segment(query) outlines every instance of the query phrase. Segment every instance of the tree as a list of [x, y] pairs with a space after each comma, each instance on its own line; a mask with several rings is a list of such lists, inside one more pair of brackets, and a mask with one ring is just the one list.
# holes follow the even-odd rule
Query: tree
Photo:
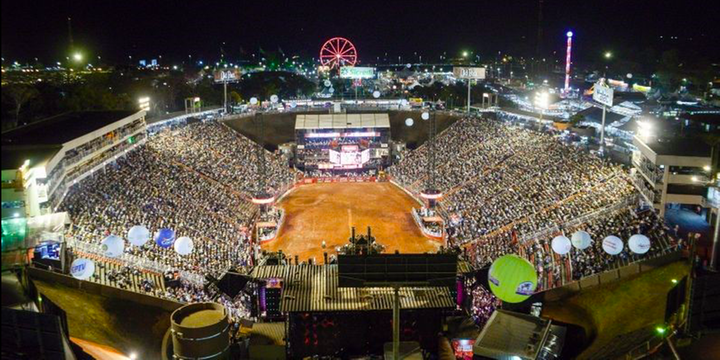
[[575, 126], [581, 122], [582, 122], [585, 120], [585, 116], [581, 114], [577, 113], [572, 116], [571, 116], [569, 120], [569, 124], [574, 127]]
[[16, 127], [19, 123], [19, 118], [22, 106], [39, 95], [39, 92], [33, 86], [22, 84], [11, 84], [13, 85], [8, 85], [3, 89], [2, 93], [8, 97], [13, 101], [15, 108], [15, 114], [14, 121], [10, 123], [10, 127]]

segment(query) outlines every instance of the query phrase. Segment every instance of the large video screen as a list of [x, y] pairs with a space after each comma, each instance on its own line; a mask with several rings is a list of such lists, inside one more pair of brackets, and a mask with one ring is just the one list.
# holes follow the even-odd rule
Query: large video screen
[[332, 150], [329, 150], [329, 159], [331, 163], [337, 165], [345, 167], [347, 165], [362, 165], [370, 160], [370, 150], [368, 149], [359, 152], [359, 147], [355, 145], [351, 145], [349, 146], [343, 146], [340, 152]]

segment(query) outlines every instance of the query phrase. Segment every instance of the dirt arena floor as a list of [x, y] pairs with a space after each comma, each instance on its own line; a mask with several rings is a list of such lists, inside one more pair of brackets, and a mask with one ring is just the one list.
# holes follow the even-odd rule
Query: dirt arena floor
[[[356, 234], [366, 233], [367, 226], [371, 226], [373, 234], [378, 242], [386, 247], [386, 252], [417, 253], [432, 252], [439, 248], [441, 242], [425, 237], [418, 228], [410, 213], [411, 207], [420, 207], [411, 197], [391, 183], [325, 183], [300, 186], [284, 197], [278, 204], [286, 213], [284, 222], [275, 240], [263, 244], [261, 248], [273, 251], [281, 250], [293, 258], [296, 254], [302, 262], [312, 257], [318, 263], [322, 263], [324, 251], [335, 255], [335, 248], [348, 243], [352, 225], [356, 228]], [[324, 239], [327, 245], [326, 249], [322, 249], [321, 244]]]

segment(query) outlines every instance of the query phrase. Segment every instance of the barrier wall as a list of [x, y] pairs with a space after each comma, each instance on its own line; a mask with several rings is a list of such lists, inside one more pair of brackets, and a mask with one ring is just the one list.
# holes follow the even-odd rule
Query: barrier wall
[[56, 283], [96, 295], [125, 300], [140, 304], [161, 308], [164, 310], [171, 312], [184, 305], [183, 304], [169, 300], [135, 292], [87, 281], [78, 280], [70, 276], [33, 267], [27, 267], [29, 278], [52, 283]]
[[296, 183], [296, 185], [305, 185], [321, 183], [353, 183], [374, 182], [378, 182], [377, 176], [368, 176], [366, 177], [319, 177], [305, 178], [299, 179]]
[[614, 282], [621, 279], [636, 275], [679, 260], [683, 258], [682, 251], [674, 251], [654, 258], [636, 262], [623, 267], [599, 273], [585, 277], [577, 281], [572, 282], [559, 287], [553, 288], [540, 293], [543, 301], [555, 301], [583, 290], [591, 288], [595, 286]]

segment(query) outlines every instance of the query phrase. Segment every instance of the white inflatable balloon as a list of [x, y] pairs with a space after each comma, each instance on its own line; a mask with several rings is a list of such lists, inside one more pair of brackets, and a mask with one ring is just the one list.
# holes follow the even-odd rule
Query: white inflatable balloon
[[141, 246], [145, 244], [150, 238], [150, 231], [144, 226], [140, 225], [136, 225], [131, 228], [128, 232], [127, 237], [131, 245], [136, 246]]
[[377, 90], [372, 93], [374, 94], [372, 94], [375, 99], [376, 97], [376, 99], [380, 97], [381, 95], [380, 91], [377, 91]]
[[639, 254], [643, 254], [649, 251], [651, 245], [650, 240], [647, 236], [640, 234], [636, 234], [631, 236], [628, 242], [628, 246], [633, 253]]
[[324, 82], [324, 86], [327, 87], [331, 87], [332, 85], [331, 81], [329, 80], [325, 80]]
[[71, 265], [70, 272], [73, 277], [80, 280], [88, 280], [94, 273], [95, 269], [95, 265], [93, 261], [88, 259], [82, 258], [77, 258]]
[[408, 118], [405, 120], [405, 124], [408, 126], [412, 126], [414, 124], [414, 120], [412, 118]]
[[120, 256], [123, 253], [125, 246], [124, 240], [120, 237], [115, 235], [110, 235], [102, 240], [101, 244], [104, 255], [108, 257], [113, 258]]
[[280, 98], [276, 95], [271, 95], [270, 99], [272, 103], [277, 103], [279, 99]]
[[587, 248], [591, 245], [592, 240], [590, 234], [584, 231], [577, 231], [572, 235], [571, 240], [573, 246], [579, 250], [583, 250]]
[[430, 118], [430, 114], [428, 112], [424, 112], [421, 114], [421, 118], [424, 120], [428, 120]]
[[256, 105], [258, 103], [258, 99], [255, 97], [251, 97], [250, 102], [251, 105]]
[[570, 239], [561, 235], [554, 238], [551, 243], [551, 247], [556, 254], [562, 255], [566, 254], [570, 251], [572, 246]]
[[175, 251], [179, 254], [184, 256], [189, 254], [192, 253], [194, 245], [192, 239], [188, 237], [180, 237], [175, 241], [174, 246]]
[[620, 238], [616, 236], [610, 235], [605, 238], [602, 243], [602, 247], [605, 252], [611, 255], [617, 255], [622, 252], [624, 246], [623, 242]]

